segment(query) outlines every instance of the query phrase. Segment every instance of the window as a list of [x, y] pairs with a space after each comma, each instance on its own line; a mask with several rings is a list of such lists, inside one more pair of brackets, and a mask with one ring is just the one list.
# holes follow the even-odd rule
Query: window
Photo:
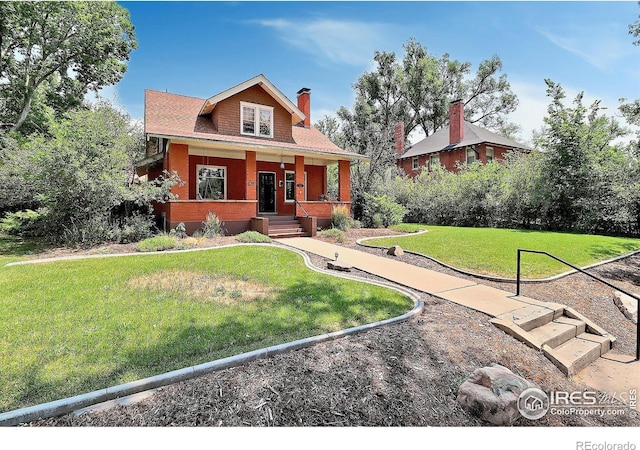
[[419, 161], [418, 157], [413, 157], [412, 160], [412, 168], [413, 170], [417, 170], [419, 167]]
[[198, 187], [197, 198], [200, 199], [221, 200], [226, 199], [226, 167], [198, 165], [196, 167], [198, 179]]
[[242, 102], [241, 103], [241, 134], [246, 135], [250, 135], [262, 137], [273, 137], [273, 108], [271, 107]]
[[493, 161], [494, 159], [494, 149], [491, 147], [486, 147], [486, 162], [489, 163]]
[[[285, 171], [285, 202], [293, 202], [295, 198], [295, 172], [291, 171]], [[307, 196], [307, 171], [304, 174], [304, 183], [305, 187], [304, 194], [304, 199], [306, 202]]]
[[430, 156], [430, 168], [433, 169], [438, 166], [440, 166], [440, 159], [439, 154], [435, 154]]
[[470, 148], [467, 148], [466, 153], [466, 162], [467, 164], [471, 164], [475, 162], [476, 158], [475, 152], [474, 149]]

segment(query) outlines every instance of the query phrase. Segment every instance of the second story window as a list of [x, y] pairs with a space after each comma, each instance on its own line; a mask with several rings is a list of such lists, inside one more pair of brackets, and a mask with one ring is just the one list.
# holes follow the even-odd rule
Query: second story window
[[486, 162], [489, 163], [493, 161], [494, 159], [494, 149], [491, 147], [486, 146]]
[[471, 148], [467, 148], [466, 153], [466, 161], [468, 165], [473, 164], [476, 160], [476, 156], [475, 151]]
[[418, 170], [419, 168], [419, 161], [418, 157], [413, 157], [412, 160], [412, 169], [414, 170]]
[[241, 102], [241, 134], [255, 136], [273, 138], [273, 107]]
[[435, 169], [436, 167], [440, 166], [440, 158], [439, 154], [435, 154], [430, 156], [430, 166], [431, 170]]

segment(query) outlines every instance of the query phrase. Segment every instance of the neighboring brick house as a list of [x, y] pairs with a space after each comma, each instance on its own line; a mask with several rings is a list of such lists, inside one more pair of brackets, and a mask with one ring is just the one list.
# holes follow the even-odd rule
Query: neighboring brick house
[[448, 171], [458, 171], [457, 163], [471, 163], [478, 161], [485, 163], [504, 159], [504, 155], [512, 150], [529, 152], [531, 149], [524, 145], [472, 124], [464, 120], [463, 102], [459, 100], [451, 103], [449, 114], [449, 126], [441, 129], [405, 150], [403, 140], [397, 140], [405, 134], [399, 129], [396, 135], [396, 151], [398, 155], [397, 165], [408, 175], [415, 178], [423, 170], [429, 170], [436, 164], [443, 166]]
[[[300, 235], [315, 235], [316, 227], [329, 225], [332, 208], [339, 204], [350, 207], [350, 160], [365, 157], [342, 150], [310, 124], [310, 89], [304, 88], [298, 92], [297, 105], [284, 96], [264, 75], [259, 75], [208, 99], [196, 98], [149, 90], [145, 90], [145, 135], [148, 143], [146, 158], [137, 164], [138, 175], [154, 179], [164, 171], [176, 171], [185, 184], [171, 189], [179, 198], [156, 206], [155, 210], [162, 228], [171, 229], [183, 221], [189, 234], [200, 228], [208, 213], [213, 212], [222, 220], [230, 234], [236, 234], [250, 229], [275, 236]], [[327, 165], [338, 164], [340, 198], [327, 202]]]

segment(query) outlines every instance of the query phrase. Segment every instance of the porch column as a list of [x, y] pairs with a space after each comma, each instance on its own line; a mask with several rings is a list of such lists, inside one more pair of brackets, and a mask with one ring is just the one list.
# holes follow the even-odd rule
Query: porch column
[[245, 200], [257, 200], [257, 177], [256, 152], [252, 151], [245, 151], [245, 176], [246, 180], [245, 191]]
[[171, 192], [177, 195], [179, 200], [185, 200], [189, 199], [189, 164], [188, 145], [171, 143], [167, 153], [166, 169], [170, 172], [176, 171], [179, 177], [184, 183], [182, 186], [176, 185], [171, 188]]
[[[304, 183], [304, 156], [296, 155], [295, 158], [295, 198], [298, 202], [304, 201], [304, 194], [305, 190]], [[296, 203], [294, 210], [296, 216], [304, 214]]]
[[338, 200], [342, 202], [350, 202], [350, 160], [340, 160], [338, 163], [338, 170], [339, 192], [339, 196]]

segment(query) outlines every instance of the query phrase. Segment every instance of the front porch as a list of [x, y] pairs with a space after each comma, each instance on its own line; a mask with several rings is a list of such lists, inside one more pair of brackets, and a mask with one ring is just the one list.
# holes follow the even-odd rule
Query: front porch
[[[334, 206], [345, 205], [350, 209], [350, 161], [330, 155], [303, 155], [281, 151], [242, 151], [203, 147], [171, 142], [164, 158], [146, 167], [146, 174], [152, 179], [164, 170], [177, 172], [184, 183], [171, 189], [178, 198], [157, 206], [157, 212], [161, 226], [166, 231], [174, 228], [180, 223], [184, 223], [189, 236], [200, 229], [208, 213], [214, 212], [224, 224], [227, 233], [232, 235], [252, 230], [277, 237], [275, 222], [295, 222], [287, 232], [293, 235], [296, 228], [303, 228], [297, 232], [309, 236], [314, 236], [318, 227], [329, 227]], [[338, 164], [338, 200], [328, 200], [328, 167], [332, 164]]]

